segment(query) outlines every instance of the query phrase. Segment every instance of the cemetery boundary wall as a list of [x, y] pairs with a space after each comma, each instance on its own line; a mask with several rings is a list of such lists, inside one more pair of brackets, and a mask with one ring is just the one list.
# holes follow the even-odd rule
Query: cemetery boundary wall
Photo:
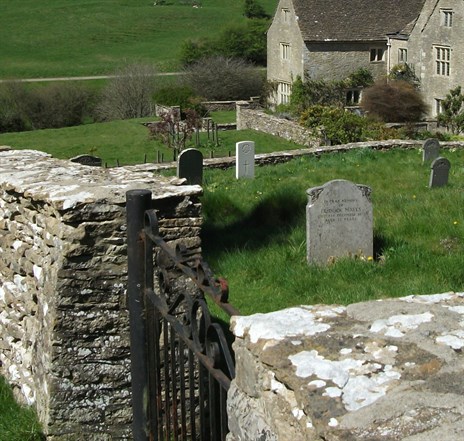
[[29, 150], [15, 151], [0, 148], [0, 373], [13, 385], [15, 394], [22, 401], [35, 406], [45, 432], [51, 440], [108, 440], [131, 439], [130, 362], [128, 316], [126, 304], [127, 270], [125, 192], [132, 189], [151, 189], [159, 220], [160, 232], [169, 244], [181, 242], [192, 254], [200, 251], [200, 186], [176, 186], [177, 181], [156, 177], [151, 173], [127, 171], [122, 168], [105, 169], [54, 159], [43, 153]]
[[[36, 407], [49, 439], [56, 441], [85, 439], [93, 441], [131, 439], [129, 332], [126, 302], [127, 263], [125, 236], [125, 194], [128, 189], [151, 189], [163, 237], [172, 243], [180, 242], [195, 253], [201, 252], [200, 233], [201, 225], [200, 186], [179, 186], [179, 180], [162, 178], [139, 169], [124, 167], [109, 169], [91, 167], [55, 159], [44, 153], [29, 150], [15, 151], [0, 147], [0, 372], [13, 384], [17, 396]], [[232, 318], [232, 328], [235, 334], [236, 375], [228, 394], [230, 441], [359, 440], [398, 441], [454, 440], [464, 438], [464, 411], [462, 378], [464, 373], [464, 293], [445, 293], [363, 303], [347, 306], [325, 305], [304, 306], [271, 313]]]

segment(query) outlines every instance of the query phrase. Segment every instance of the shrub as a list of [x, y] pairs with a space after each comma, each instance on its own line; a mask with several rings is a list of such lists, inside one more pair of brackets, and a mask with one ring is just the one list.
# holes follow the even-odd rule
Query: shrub
[[93, 95], [87, 88], [73, 84], [54, 84], [34, 90], [32, 95], [27, 113], [33, 129], [56, 128], [74, 126], [83, 124], [85, 119], [90, 115], [94, 99]]
[[264, 82], [263, 74], [255, 68], [255, 66], [240, 59], [236, 59], [219, 56], [198, 61], [186, 69], [184, 78], [185, 84], [192, 88], [197, 96], [201, 96], [209, 100], [225, 100], [248, 99], [252, 96], [259, 95], [262, 89]]
[[245, 0], [244, 5], [244, 14], [247, 18], [254, 19], [260, 19], [265, 18], [267, 19], [271, 18], [265, 11], [263, 6], [255, 0]]
[[461, 92], [461, 87], [458, 86], [454, 89], [450, 90], [446, 97], [441, 104], [442, 110], [438, 117], [438, 121], [449, 129], [454, 134], [458, 134], [464, 131], [464, 110], [463, 106], [464, 102], [464, 96]]
[[154, 111], [154, 105], [153, 96], [155, 91], [156, 81], [155, 77], [156, 71], [152, 65], [134, 64], [125, 67], [115, 73], [115, 77], [109, 81], [102, 93], [101, 100], [96, 109], [97, 119], [104, 120], [127, 119], [149, 116], [153, 115]]
[[94, 105], [95, 96], [89, 89], [70, 83], [58, 83], [36, 88], [31, 87], [19, 82], [7, 82], [0, 89], [0, 132], [7, 132], [49, 128], [56, 128], [72, 126], [83, 124], [86, 118], [90, 118]]
[[411, 84], [416, 88], [419, 86], [420, 82], [419, 78], [415, 74], [411, 67], [406, 63], [401, 63], [392, 67], [392, 68], [389, 74], [389, 78], [393, 80], [402, 80], [407, 82]]
[[366, 118], [362, 117], [338, 107], [330, 107], [319, 105], [315, 105], [303, 112], [300, 118], [300, 123], [306, 127], [314, 129], [320, 130], [327, 140], [332, 144], [343, 144], [368, 140], [371, 134], [369, 131], [369, 122]]
[[202, 59], [220, 56], [231, 58], [241, 58], [249, 62], [265, 66], [267, 57], [266, 32], [269, 26], [269, 20], [257, 19], [249, 20], [245, 24], [232, 25], [225, 28], [216, 39], [211, 39], [189, 40], [184, 43], [181, 49], [181, 61], [184, 66], [188, 66]]
[[415, 122], [421, 120], [426, 113], [427, 107], [419, 91], [412, 85], [405, 81], [388, 81], [383, 80], [377, 82], [372, 86], [366, 89], [363, 94], [361, 105], [363, 109], [373, 117], [385, 122]]

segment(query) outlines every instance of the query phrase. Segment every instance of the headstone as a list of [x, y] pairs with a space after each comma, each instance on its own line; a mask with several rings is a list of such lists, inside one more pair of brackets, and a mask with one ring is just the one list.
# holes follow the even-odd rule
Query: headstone
[[430, 162], [439, 157], [440, 145], [438, 140], [433, 138], [430, 138], [425, 141], [423, 145], [423, 163]]
[[321, 186], [307, 189], [308, 203], [306, 208], [307, 218], [307, 262], [324, 265], [331, 262], [340, 257], [357, 257], [369, 260], [373, 259], [373, 211], [370, 197], [371, 191], [369, 187], [344, 180], [333, 180]]
[[97, 166], [101, 167], [102, 165], [102, 159], [98, 157], [90, 155], [84, 154], [85, 155], [81, 155], [71, 158], [70, 161], [84, 165], [91, 166]]
[[255, 147], [255, 143], [252, 141], [244, 141], [236, 143], [236, 178], [254, 178]]
[[178, 157], [177, 164], [177, 178], [186, 178], [186, 184], [191, 185], [202, 185], [203, 173], [203, 155], [199, 150], [192, 148], [181, 151]]
[[451, 167], [450, 161], [447, 159], [442, 157], [438, 157], [432, 162], [429, 183], [429, 188], [438, 187], [444, 186], [448, 184], [449, 171]]

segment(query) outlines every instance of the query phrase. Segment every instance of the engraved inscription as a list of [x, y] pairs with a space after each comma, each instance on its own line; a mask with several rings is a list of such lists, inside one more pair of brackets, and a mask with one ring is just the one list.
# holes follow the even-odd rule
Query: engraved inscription
[[358, 200], [356, 199], [344, 199], [338, 200], [331, 199], [323, 201], [324, 206], [321, 209], [321, 213], [319, 217], [325, 224], [331, 224], [337, 222], [356, 222], [362, 215], [362, 207], [357, 206]]

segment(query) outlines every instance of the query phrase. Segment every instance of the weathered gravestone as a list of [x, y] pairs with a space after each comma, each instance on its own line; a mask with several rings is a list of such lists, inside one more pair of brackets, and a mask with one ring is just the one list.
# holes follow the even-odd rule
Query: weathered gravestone
[[449, 171], [451, 167], [450, 161], [447, 159], [442, 157], [438, 157], [432, 162], [429, 183], [429, 188], [445, 186], [448, 184]]
[[423, 145], [423, 163], [430, 162], [439, 157], [440, 145], [438, 140], [433, 138], [430, 138], [425, 141]]
[[325, 264], [330, 262], [339, 257], [358, 257], [370, 260], [373, 255], [373, 216], [372, 205], [370, 197], [371, 189], [366, 186], [357, 184], [344, 180], [333, 180], [321, 186], [307, 189], [308, 203], [306, 208], [307, 216], [307, 257], [308, 263]]
[[91, 166], [102, 166], [102, 159], [98, 157], [90, 155], [84, 154], [85, 155], [81, 155], [71, 158], [70, 161], [84, 165]]
[[196, 149], [191, 148], [182, 151], [179, 155], [177, 163], [177, 178], [185, 178], [188, 185], [202, 185], [203, 173], [203, 156], [201, 152]]
[[251, 141], [244, 141], [236, 143], [236, 178], [254, 178], [255, 147], [255, 143]]

